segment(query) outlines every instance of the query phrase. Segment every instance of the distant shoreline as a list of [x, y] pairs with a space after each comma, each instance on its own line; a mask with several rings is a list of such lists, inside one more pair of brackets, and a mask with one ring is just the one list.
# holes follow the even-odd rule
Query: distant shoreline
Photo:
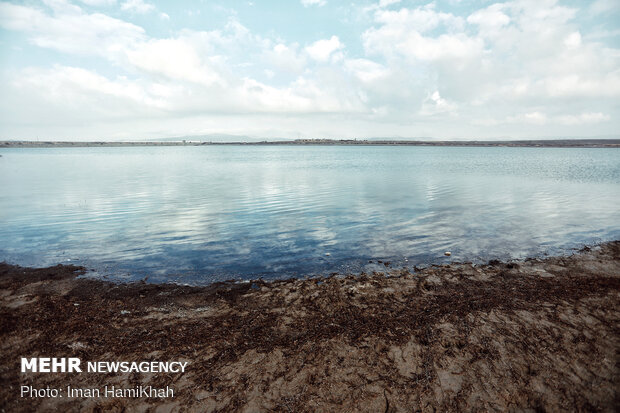
[[467, 147], [543, 147], [566, 148], [620, 148], [620, 139], [578, 139], [548, 140], [522, 140], [500, 141], [419, 141], [411, 140], [407, 141], [395, 140], [341, 140], [319, 139], [300, 139], [288, 141], [230, 142], [195, 141], [188, 140], [182, 141], [126, 141], [122, 142], [104, 141], [81, 142], [63, 141], [0, 141], [0, 148], [45, 148], [56, 147], [60, 148], [71, 147], [123, 147], [146, 146], [192, 146], [215, 145], [238, 145], [253, 146], [282, 145], [299, 146], [320, 145], [327, 146], [331, 145], [338, 146], [354, 145], [373, 146], [434, 146]]

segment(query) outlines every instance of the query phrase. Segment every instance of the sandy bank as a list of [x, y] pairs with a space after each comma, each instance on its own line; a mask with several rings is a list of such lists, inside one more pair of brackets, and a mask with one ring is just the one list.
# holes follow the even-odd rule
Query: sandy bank
[[[431, 267], [414, 274], [373, 275], [246, 284], [221, 284], [208, 287], [138, 284], [119, 285], [74, 277], [84, 269], [68, 266], [28, 269], [0, 263], [0, 409], [7, 411], [153, 411], [352, 411], [464, 411], [468, 410], [565, 411], [612, 411], [619, 405], [620, 293], [620, 242], [616, 241], [566, 257], [476, 266], [461, 264]], [[181, 360], [190, 362], [185, 373], [71, 374], [19, 374], [19, 358], [36, 356], [77, 357], [83, 360]], [[174, 398], [19, 398], [21, 385], [42, 387], [167, 386], [175, 389]]]

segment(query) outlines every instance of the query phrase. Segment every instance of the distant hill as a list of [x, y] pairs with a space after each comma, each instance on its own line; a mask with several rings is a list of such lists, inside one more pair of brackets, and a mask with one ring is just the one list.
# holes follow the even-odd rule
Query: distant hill
[[281, 138], [271, 138], [267, 139], [265, 138], [245, 135], [223, 134], [206, 134], [204, 135], [190, 135], [156, 139], [149, 139], [149, 141], [160, 142], [180, 142], [184, 140], [194, 142], [259, 142], [268, 140], [271, 141], [285, 140]]

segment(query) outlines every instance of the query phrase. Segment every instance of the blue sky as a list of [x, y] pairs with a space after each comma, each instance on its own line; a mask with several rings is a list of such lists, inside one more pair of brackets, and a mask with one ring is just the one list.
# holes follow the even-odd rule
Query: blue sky
[[386, 0], [349, 2], [329, 0], [247, 1], [48, 0], [14, 2], [0, 1], [0, 83], [4, 94], [0, 102], [0, 139], [145, 139], [218, 133], [274, 138], [351, 138], [382, 137], [468, 139], [617, 136], [620, 128], [620, 2], [615, 0], [575, 1], [543, 0], [486, 1], [446, 0], [428, 1]]

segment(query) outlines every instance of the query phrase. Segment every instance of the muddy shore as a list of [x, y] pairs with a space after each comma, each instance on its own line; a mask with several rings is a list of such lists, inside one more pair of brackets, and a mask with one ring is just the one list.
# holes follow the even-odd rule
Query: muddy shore
[[[0, 411], [30, 411], [279, 411], [283, 412], [328, 411], [408, 412], [419, 411], [614, 411], [620, 403], [620, 240], [584, 250], [571, 256], [482, 265], [456, 264], [430, 267], [414, 273], [398, 272], [318, 279], [214, 285], [207, 287], [143, 284], [116, 284], [79, 277], [86, 269], [66, 265], [34, 270], [0, 263]], [[20, 373], [20, 357], [77, 357], [85, 361], [189, 361], [186, 373], [100, 373]], [[59, 398], [19, 397], [23, 385], [39, 388], [71, 386], [85, 388], [152, 386], [174, 388], [173, 398]]]

